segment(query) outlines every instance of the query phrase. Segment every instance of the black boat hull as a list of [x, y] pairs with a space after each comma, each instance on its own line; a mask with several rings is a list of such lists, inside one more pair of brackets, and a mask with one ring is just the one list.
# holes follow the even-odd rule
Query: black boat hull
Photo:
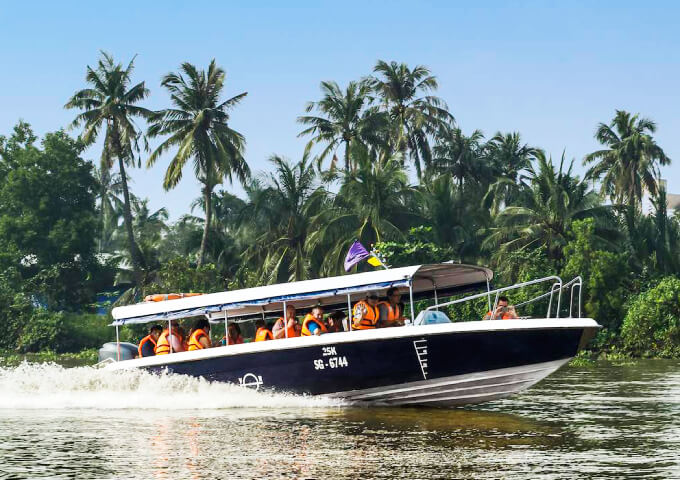
[[[138, 366], [155, 371], [163, 371], [200, 377], [213, 381], [234, 383], [245, 387], [314, 395], [329, 395], [355, 401], [400, 405], [421, 405], [448, 406], [481, 402], [505, 397], [529, 387], [554, 371], [573, 357], [598, 328], [594, 321], [585, 319], [563, 320], [545, 319], [542, 323], [532, 320], [511, 322], [518, 328], [511, 328], [509, 322], [470, 322], [466, 324], [437, 325], [342, 333], [226, 347], [197, 352], [180, 353], [154, 358], [151, 364]], [[470, 328], [472, 323], [479, 324], [479, 329]], [[143, 358], [132, 362], [150, 362]]]

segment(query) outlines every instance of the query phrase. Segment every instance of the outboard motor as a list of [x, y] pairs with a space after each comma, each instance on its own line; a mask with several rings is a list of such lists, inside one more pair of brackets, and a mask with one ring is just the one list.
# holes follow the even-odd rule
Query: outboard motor
[[117, 362], [118, 358], [118, 347], [120, 350], [120, 361], [134, 359], [138, 352], [138, 346], [131, 343], [125, 342], [120, 342], [118, 345], [115, 341], [106, 343], [99, 349], [98, 354], [99, 362], [112, 360]]

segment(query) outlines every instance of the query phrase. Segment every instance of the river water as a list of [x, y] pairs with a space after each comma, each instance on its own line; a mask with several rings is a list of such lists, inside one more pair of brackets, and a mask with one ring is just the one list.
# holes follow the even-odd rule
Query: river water
[[344, 479], [371, 478], [551, 479], [590, 478], [680, 479], [680, 361], [649, 361], [625, 365], [602, 363], [586, 368], [566, 367], [523, 394], [501, 401], [456, 410], [375, 408], [359, 407], [324, 399], [260, 393], [179, 376], [157, 377], [139, 372], [106, 372], [90, 367], [65, 368], [55, 365], [24, 364], [14, 368], [0, 368], [0, 478], [140, 478], [321, 478]]

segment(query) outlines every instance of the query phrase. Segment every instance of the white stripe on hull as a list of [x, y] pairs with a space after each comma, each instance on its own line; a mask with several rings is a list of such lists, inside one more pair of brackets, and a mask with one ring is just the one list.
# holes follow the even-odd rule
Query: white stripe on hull
[[335, 393], [331, 395], [353, 401], [387, 405], [453, 406], [485, 402], [506, 397], [530, 387], [558, 369], [571, 359], [567, 358], [553, 361], [441, 378], [420, 381], [369, 389]]

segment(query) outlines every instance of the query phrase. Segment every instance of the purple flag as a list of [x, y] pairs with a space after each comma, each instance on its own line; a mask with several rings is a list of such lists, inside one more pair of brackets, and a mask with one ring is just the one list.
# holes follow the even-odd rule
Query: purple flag
[[350, 247], [345, 260], [344, 265], [345, 270], [349, 271], [351, 268], [353, 266], [371, 255], [359, 241], [355, 241]]

